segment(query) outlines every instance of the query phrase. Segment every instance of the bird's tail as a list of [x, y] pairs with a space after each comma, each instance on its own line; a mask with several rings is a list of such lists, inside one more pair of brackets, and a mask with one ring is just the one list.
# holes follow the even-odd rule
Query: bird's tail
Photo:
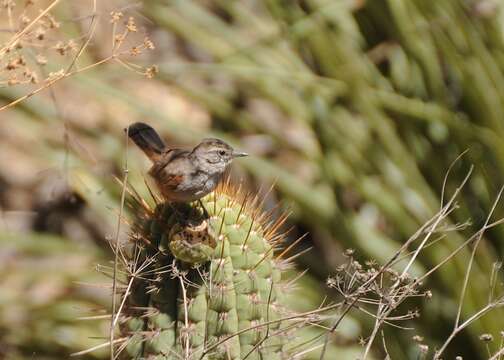
[[166, 148], [165, 144], [156, 131], [150, 126], [144, 123], [140, 122], [136, 122], [128, 127], [125, 131], [127, 131], [128, 135], [133, 141], [153, 162], [159, 159], [162, 154]]

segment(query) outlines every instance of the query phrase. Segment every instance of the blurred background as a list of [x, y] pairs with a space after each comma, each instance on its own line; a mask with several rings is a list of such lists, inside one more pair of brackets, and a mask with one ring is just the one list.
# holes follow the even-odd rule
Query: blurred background
[[[127, 146], [123, 129], [134, 121], [144, 121], [158, 129], [170, 146], [192, 146], [203, 137], [217, 136], [250, 153], [251, 157], [233, 164], [232, 181], [266, 194], [265, 209], [279, 205], [292, 213], [287, 224], [290, 242], [307, 232], [297, 251], [313, 248], [296, 259], [299, 270], [309, 269], [300, 281], [300, 294], [291, 305], [300, 312], [313, 309], [322, 303], [341, 300], [324, 283], [346, 259], [342, 255], [346, 248], [355, 249], [357, 258], [385, 263], [414, 232], [439, 210], [444, 179], [451, 164], [464, 152], [447, 177], [445, 200], [452, 194], [473, 164], [474, 172], [463, 190], [442, 239], [424, 251], [412, 271], [420, 275], [440, 262], [483, 224], [504, 180], [504, 6], [499, 0], [202, 0], [88, 1], [60, 1], [26, 33], [12, 50], [0, 53], [0, 359], [66, 359], [71, 354], [106, 342], [108, 321], [102, 317], [110, 307], [110, 280], [97, 270], [109, 265], [113, 256], [108, 240], [114, 239], [121, 189], [113, 176], [122, 177], [126, 158], [130, 183], [141, 194], [149, 196], [144, 180], [149, 163], [138, 150]], [[423, 284], [434, 293], [430, 301], [409, 302], [408, 309], [420, 309], [420, 317], [400, 324], [414, 331], [385, 326], [386, 346], [392, 359], [422, 359], [415, 335], [433, 352], [451, 332], [470, 251], [468, 247]], [[461, 318], [466, 319], [487, 304], [492, 269], [504, 252], [504, 227], [495, 227], [486, 233], [477, 253]], [[445, 358], [484, 359], [501, 348], [504, 313], [497, 309], [460, 332], [448, 348]], [[360, 343], [369, 336], [375, 319], [362, 313], [352, 312], [331, 340], [339, 350], [337, 359], [355, 359], [362, 350]], [[0, 38], [3, 45], [53, 1], [0, 1]], [[78, 71], [12, 106], [6, 106], [65, 73]], [[104, 347], [81, 357], [87, 359], [105, 359], [108, 352]], [[385, 358], [381, 338], [374, 346], [374, 357]], [[493, 341], [485, 343], [479, 337], [485, 333], [493, 335]], [[498, 204], [493, 219], [503, 216], [503, 207]], [[121, 238], [127, 233], [127, 224], [122, 225]]]

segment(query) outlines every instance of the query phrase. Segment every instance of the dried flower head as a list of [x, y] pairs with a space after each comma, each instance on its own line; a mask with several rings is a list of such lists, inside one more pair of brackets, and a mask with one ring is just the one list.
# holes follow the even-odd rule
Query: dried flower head
[[63, 69], [58, 70], [60, 71], [54, 72], [50, 72], [46, 80], [50, 82], [60, 78], [64, 76], [64, 72], [65, 73]]
[[429, 346], [424, 344], [419, 344], [418, 346], [421, 354], [425, 354], [424, 355], [428, 353], [429, 351]]
[[424, 341], [424, 338], [423, 337], [418, 335], [414, 335], [412, 338], [412, 340], [419, 343]]
[[123, 17], [123, 13], [119, 11], [112, 11], [110, 14], [111, 20], [110, 18], [110, 23], [116, 23]]
[[155, 47], [152, 41], [147, 37], [145, 37], [143, 43], [145, 48], [149, 50], [151, 50], [155, 49]]
[[154, 77], [159, 71], [159, 70], [156, 64], [146, 68], [145, 75], [149, 79]]
[[492, 342], [493, 340], [493, 336], [491, 334], [487, 333], [483, 334], [481, 334], [479, 338], [481, 341], [486, 342]]
[[47, 59], [48, 58], [41, 54], [37, 54], [35, 59], [37, 64], [42, 66], [47, 64]]
[[332, 277], [328, 277], [326, 281], [326, 285], [330, 288], [332, 288], [336, 287], [337, 283], [338, 283], [336, 279], [337, 278]]
[[132, 32], [137, 32], [138, 30], [135, 21], [133, 17], [129, 17], [127, 23], [126, 22], [126, 27], [127, 31]]
[[19, 80], [18, 80], [16, 75], [14, 74], [13, 76], [8, 79], [7, 83], [9, 86], [13, 86], [21, 83], [20, 82]]
[[136, 56], [141, 54], [141, 49], [137, 46], [133, 46], [130, 50], [130, 55], [132, 56]]
[[57, 29], [60, 27], [60, 23], [49, 13], [47, 13], [44, 17], [45, 22], [44, 24], [47, 28], [52, 29]]
[[34, 34], [36, 39], [39, 40], [44, 40], [46, 32], [46, 29], [44, 27], [40, 26], [35, 30]]
[[347, 257], [353, 256], [353, 255], [355, 251], [354, 249], [348, 248], [350, 249], [346, 249], [343, 254], [346, 258]]

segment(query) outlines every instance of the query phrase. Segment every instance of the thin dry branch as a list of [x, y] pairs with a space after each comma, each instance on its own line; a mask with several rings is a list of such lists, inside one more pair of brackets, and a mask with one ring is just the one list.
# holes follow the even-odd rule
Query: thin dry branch
[[[490, 223], [491, 218], [502, 195], [504, 188], [501, 189], [490, 211], [483, 227], [420, 278], [410, 280], [408, 272], [416, 258], [426, 247], [431, 245], [429, 241], [433, 234], [439, 231], [441, 224], [456, 207], [455, 200], [471, 175], [473, 168], [471, 167], [461, 184], [457, 188], [447, 203], [393, 255], [391, 259], [377, 271], [370, 269], [372, 275], [356, 266], [350, 252], [347, 267], [340, 269], [343, 271], [341, 276], [328, 284], [336, 288], [345, 299], [343, 310], [326, 336], [320, 357], [323, 360], [330, 333], [335, 331], [345, 316], [354, 308], [358, 309], [372, 316], [376, 320], [371, 334], [366, 343], [362, 358], [365, 359], [370, 353], [371, 347], [379, 331], [384, 324], [390, 325], [392, 321], [406, 320], [418, 315], [415, 311], [407, 314], [396, 316], [390, 316], [406, 299], [421, 296], [425, 296], [429, 293], [419, 293], [418, 288], [424, 279], [450, 260], [470, 243], [477, 242], [474, 246], [464, 282], [461, 296], [463, 300], [467, 287], [469, 274], [477, 246], [486, 230], [503, 222], [503, 219]], [[391, 286], [387, 287], [384, 276], [390, 273], [395, 273], [390, 266], [395, 263], [400, 256], [412, 243], [422, 237], [420, 245], [413, 252], [410, 260], [400, 274], [394, 275], [396, 279]], [[442, 349], [442, 351], [458, 332], [494, 308], [502, 305], [502, 298], [491, 302], [463, 323], [456, 322], [454, 331]], [[376, 316], [357, 304], [360, 304], [371, 306], [376, 306]], [[460, 319], [462, 304], [459, 304], [457, 319]], [[370, 294], [373, 298], [367, 298]]]
[[[121, 201], [116, 231], [115, 242], [113, 277], [112, 300], [112, 321], [111, 321], [109, 334], [110, 340], [109, 342], [110, 346], [110, 360], [114, 360], [114, 338], [115, 328], [120, 312], [116, 313], [116, 302], [117, 280], [118, 267], [120, 247], [119, 238], [122, 221], [122, 215], [124, 208], [126, 193], [126, 185], [128, 182], [128, 172], [129, 174], [128, 165], [128, 129], [126, 129], [125, 140], [125, 158], [123, 172], [123, 179], [122, 181], [123, 185], [121, 193]], [[131, 280], [128, 285], [128, 289], [130, 288]], [[126, 299], [127, 295], [123, 298]]]

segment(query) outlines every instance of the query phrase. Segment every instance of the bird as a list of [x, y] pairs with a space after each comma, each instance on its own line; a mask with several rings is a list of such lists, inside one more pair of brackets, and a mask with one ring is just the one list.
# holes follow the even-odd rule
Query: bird
[[125, 129], [129, 138], [140, 148], [151, 161], [152, 165], [148, 173], [154, 181], [161, 194], [166, 201], [176, 203], [189, 203], [197, 200], [201, 202], [201, 198], [210, 193], [216, 188], [228, 167], [235, 158], [248, 156], [247, 153], [234, 150], [228, 143], [216, 138], [206, 138], [190, 150], [174, 148], [168, 148], [154, 128], [144, 122], [135, 122]]

